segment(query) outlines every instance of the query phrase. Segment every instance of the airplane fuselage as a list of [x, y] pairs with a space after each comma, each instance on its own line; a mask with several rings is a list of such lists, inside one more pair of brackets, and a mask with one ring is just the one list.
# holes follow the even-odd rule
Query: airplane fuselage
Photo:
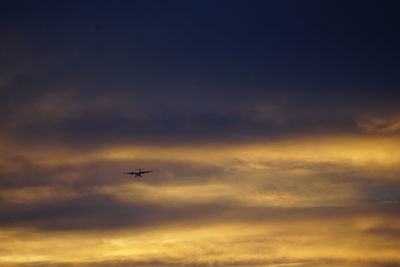
[[144, 171], [143, 169], [139, 169], [136, 171], [125, 173], [123, 174], [128, 174], [133, 175], [136, 177], [134, 178], [141, 177], [142, 177], [142, 174], [145, 174], [153, 171]]

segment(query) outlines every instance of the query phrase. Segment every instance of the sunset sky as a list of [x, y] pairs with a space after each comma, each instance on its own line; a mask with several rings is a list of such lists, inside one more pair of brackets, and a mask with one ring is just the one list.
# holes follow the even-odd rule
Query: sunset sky
[[[194, 267], [212, 266], [265, 267], [400, 267], [400, 5], [398, 1], [339, 0], [201, 1], [153, 0], [131, 1], [10, 1], [0, 2], [0, 266], [49, 267], [85, 266]], [[155, 170], [139, 179], [123, 174], [137, 168]]]

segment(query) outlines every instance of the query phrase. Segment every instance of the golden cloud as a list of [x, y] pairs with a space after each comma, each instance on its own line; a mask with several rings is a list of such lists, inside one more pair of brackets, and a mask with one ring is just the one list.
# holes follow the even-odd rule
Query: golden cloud
[[[0, 191], [3, 200], [16, 205], [35, 205], [35, 213], [29, 213], [29, 208], [20, 209], [29, 214], [23, 218], [33, 223], [15, 220], [20, 227], [5, 225], [1, 228], [0, 261], [6, 264], [33, 263], [93, 265], [105, 263], [112, 265], [127, 261], [133, 265], [154, 263], [178, 265], [217, 265], [226, 266], [237, 264], [248, 266], [333, 266], [372, 266], [377, 262], [399, 262], [399, 219], [394, 211], [398, 204], [395, 199], [388, 203], [361, 198], [360, 191], [372, 185], [399, 185], [400, 142], [396, 137], [371, 137], [339, 136], [283, 140], [270, 143], [164, 147], [148, 146], [136, 147], [130, 146], [104, 147], [99, 149], [76, 151], [65, 147], [13, 148], [14, 153], [24, 155], [24, 160], [33, 166], [47, 170], [45, 184], [35, 187], [5, 188]], [[143, 162], [163, 165], [147, 176], [134, 180], [122, 174], [121, 166], [131, 167]], [[19, 161], [3, 160], [0, 164], [10, 173], [18, 172]], [[47, 212], [40, 212], [40, 202], [52, 203], [55, 199], [59, 202], [46, 206]], [[213, 171], [203, 173], [192, 166], [205, 166]], [[181, 162], [179, 169], [168, 167], [169, 163]], [[58, 217], [63, 208], [69, 212], [68, 216]], [[121, 209], [121, 212], [111, 213], [111, 209]], [[126, 220], [119, 224], [112, 220]], [[77, 223], [85, 226], [73, 228]], [[106, 222], [98, 223], [106, 217]]]
[[346, 261], [357, 261], [361, 259], [366, 262], [373, 261], [400, 261], [397, 249], [400, 244], [394, 237], [369, 234], [366, 230], [377, 225], [399, 223], [399, 219], [381, 217], [378, 222], [373, 218], [363, 216], [357, 219], [351, 218], [341, 218], [326, 220], [311, 219], [313, 220], [271, 222], [231, 223], [197, 226], [173, 225], [169, 227], [159, 227], [142, 230], [129, 229], [110, 231], [90, 231], [80, 232], [74, 231], [55, 233], [39, 232], [27, 229], [3, 229], [1, 233], [2, 239], [0, 261], [12, 263], [24, 262], [29, 263], [39, 262], [68, 263], [80, 264], [93, 262], [112, 261], [130, 261], [138, 263], [153, 262], [159, 262], [179, 265], [196, 264], [219, 264], [224, 266], [237, 262], [257, 263], [254, 266], [260, 266], [262, 262], [266, 263], [284, 259], [288, 263], [300, 262], [304, 263], [316, 261], [323, 259], [332, 259]]

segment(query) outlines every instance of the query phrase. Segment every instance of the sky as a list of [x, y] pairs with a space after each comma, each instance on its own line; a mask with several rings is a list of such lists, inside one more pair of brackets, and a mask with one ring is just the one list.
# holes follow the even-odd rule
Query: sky
[[[24, 267], [111, 266], [166, 267], [170, 266], [311, 267], [387, 267], [400, 266], [400, 63], [399, 3], [395, 1], [344, 0], [196, 1], [161, 0], [123, 1], [17, 1], [0, 2], [0, 266]], [[137, 179], [122, 173], [141, 168], [155, 171]]]

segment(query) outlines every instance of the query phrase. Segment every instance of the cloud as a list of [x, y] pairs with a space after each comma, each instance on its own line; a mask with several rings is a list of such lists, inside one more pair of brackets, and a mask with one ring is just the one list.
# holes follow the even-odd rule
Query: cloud
[[[335, 218], [351, 218], [359, 216], [367, 216], [375, 214], [381, 216], [395, 216], [398, 203], [383, 206], [371, 201], [361, 201], [343, 206], [326, 206], [326, 202], [312, 205], [308, 204], [306, 199], [304, 204], [299, 200], [294, 200], [288, 197], [268, 197], [256, 192], [253, 198], [249, 197], [232, 197], [241, 191], [226, 194], [222, 188], [220, 195], [208, 190], [211, 186], [205, 187], [205, 193], [185, 187], [176, 187], [170, 192], [161, 193], [166, 188], [150, 189], [142, 186], [134, 190], [124, 191], [117, 187], [112, 188], [113, 191], [102, 189], [103, 193], [91, 192], [75, 196], [46, 198], [46, 195], [41, 195], [42, 201], [21, 202], [23, 201], [3, 202], [1, 209], [2, 216], [1, 223], [3, 227], [17, 226], [22, 227], [32, 227], [44, 230], [54, 231], [67, 230], [136, 228], [177, 224], [204, 224], [219, 222], [249, 222], [253, 221], [264, 222], [275, 222], [283, 219], [300, 221], [323, 217], [327, 220]], [[151, 195], [160, 192], [159, 196]], [[244, 190], [242, 194], [250, 194]], [[179, 195], [173, 192], [181, 192]]]
[[155, 204], [143, 203], [139, 202], [133, 203], [128, 203], [117, 200], [109, 196], [100, 194], [90, 194], [73, 198], [61, 199], [53, 198], [51, 202], [11, 203], [4, 202], [1, 207], [2, 215], [1, 223], [3, 227], [11, 226], [36, 227], [43, 230], [104, 229], [117, 229], [123, 227], [145, 227], [172, 223], [198, 221], [199, 222], [206, 218], [215, 217], [228, 207], [222, 203], [199, 204], [178, 206], [162, 206]]
[[[244, 261], [236, 260], [218, 261], [214, 262], [220, 266], [255, 267], [306, 267], [319, 266], [326, 267], [334, 267], [339, 265], [346, 267], [375, 267], [373, 266], [391, 267], [398, 266], [396, 262], [384, 261], [370, 261], [344, 260], [324, 259], [296, 261], [291, 261], [288, 259], [284, 260], [254, 260]], [[97, 266], [102, 267], [117, 266], [124, 267], [128, 266], [147, 267], [167, 267], [171, 266], [194, 267], [205, 267], [214, 263], [207, 262], [189, 263], [153, 261], [149, 262], [145, 262], [126, 260], [113, 260], [115, 261], [89, 262], [76, 264], [77, 266], [92, 267]], [[72, 263], [46, 262], [32, 262], [27, 264], [21, 263], [11, 264], [6, 266], [13, 267], [24, 267], [28, 266], [39, 267], [60, 267], [71, 266]]]
[[362, 119], [358, 121], [358, 127], [368, 133], [378, 133], [387, 134], [396, 133], [400, 131], [400, 116], [398, 115], [391, 115], [393, 116], [379, 117], [369, 117]]
[[[185, 214], [200, 221], [207, 216], [213, 216], [225, 209], [235, 221], [237, 212], [251, 213], [259, 208], [266, 208], [265, 213], [270, 214], [268, 208], [274, 207], [291, 208], [322, 208], [351, 206], [358, 201], [380, 201], [395, 200], [392, 193], [380, 189], [396, 186], [398, 182], [396, 159], [387, 165], [386, 159], [375, 153], [369, 153], [366, 143], [362, 143], [363, 153], [358, 154], [354, 162], [349, 161], [347, 151], [357, 151], [348, 143], [341, 146], [329, 142], [320, 146], [314, 143], [308, 148], [308, 143], [283, 144], [266, 146], [218, 147], [211, 148], [205, 147], [119, 148], [82, 152], [78, 154], [62, 151], [57, 153], [41, 149], [37, 151], [25, 149], [26, 157], [5, 157], [2, 164], [0, 197], [10, 205], [10, 209], [3, 207], [5, 214], [11, 214], [2, 222], [6, 225], [17, 224], [43, 228], [68, 229], [97, 227], [102, 228], [114, 228], [141, 225], [140, 221], [128, 212], [138, 210], [147, 224], [185, 221]], [[121, 173], [139, 166], [155, 170], [156, 171], [141, 179], [134, 179]], [[147, 215], [152, 213], [160, 214], [154, 220]], [[104, 218], [102, 214], [115, 214], [109, 218]], [[384, 209], [391, 213], [392, 204]], [[168, 212], [177, 218], [171, 221]], [[34, 218], [46, 218], [43, 223]], [[297, 147], [303, 148], [300, 157]], [[202, 211], [195, 215], [195, 209]], [[372, 160], [378, 155], [377, 161]]]
[[[185, 222], [138, 228], [120, 228], [102, 229], [94, 228], [87, 230], [71, 229], [67, 231], [38, 231], [31, 228], [3, 228], [3, 236], [7, 241], [0, 246], [4, 252], [1, 256], [2, 260], [14, 262], [29, 262], [56, 263], [94, 264], [93, 262], [104, 262], [104, 265], [121, 263], [152, 264], [174, 264], [178, 266], [202, 266], [206, 264], [219, 264], [223, 266], [241, 265], [248, 266], [287, 264], [301, 263], [307, 266], [367, 266], [382, 263], [398, 263], [399, 259], [395, 245], [398, 239], [389, 235], [381, 236], [366, 233], [378, 225], [394, 225], [399, 219], [397, 215], [393, 217], [379, 216], [373, 213], [354, 216], [338, 216], [330, 210], [316, 216], [311, 216], [303, 209], [295, 217], [285, 216], [286, 210], [275, 217], [270, 213], [265, 214], [265, 220], [256, 219], [239, 221], [228, 220], [193, 224]], [[259, 216], [266, 210], [258, 210]], [[365, 255], [361, 261], [359, 254]]]
[[[398, 48], [396, 7], [365, 2], [361, 14], [357, 3], [334, 4], [293, 4], [263, 1], [248, 4], [220, 1], [212, 4], [198, 1], [131, 1], [89, 4], [45, 2], [20, 5], [11, 1], [0, 8], [1, 59], [0, 91], [0, 266], [259, 266], [283, 267], [288, 266], [399, 266], [399, 214], [400, 140], [396, 135], [399, 131]], [[138, 167], [155, 170], [139, 180], [122, 173]], [[368, 22], [369, 10], [378, 17]], [[383, 116], [363, 116], [363, 114], [394, 114]]]
[[16, 189], [6, 189], [0, 190], [0, 199], [6, 202], [13, 203], [30, 203], [51, 201], [55, 199], [62, 199], [76, 197], [76, 193], [59, 188], [50, 186], [36, 186], [34, 187], [27, 187]]

